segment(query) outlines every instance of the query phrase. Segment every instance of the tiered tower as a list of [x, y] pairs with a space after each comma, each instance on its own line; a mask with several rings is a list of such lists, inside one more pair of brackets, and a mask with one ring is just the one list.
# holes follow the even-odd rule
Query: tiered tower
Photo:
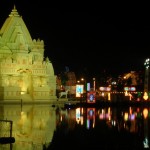
[[0, 31], [0, 100], [11, 99], [20, 99], [33, 101], [34, 100], [56, 100], [56, 76], [54, 75], [54, 71], [53, 66], [48, 57], [44, 60], [44, 41], [39, 39], [36, 40], [31, 38], [30, 34], [22, 18], [18, 13], [15, 7], [14, 7], [11, 12], [9, 16], [4, 23]]

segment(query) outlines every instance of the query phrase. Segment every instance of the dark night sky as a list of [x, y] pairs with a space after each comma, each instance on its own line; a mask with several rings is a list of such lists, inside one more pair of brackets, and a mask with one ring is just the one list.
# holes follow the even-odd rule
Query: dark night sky
[[139, 9], [124, 9], [120, 7], [119, 9], [113, 9], [109, 7], [103, 8], [103, 6], [96, 8], [86, 8], [82, 9], [77, 7], [72, 8], [72, 7], [67, 8], [61, 7], [52, 7], [47, 0], [47, 2], [41, 1], [23, 0], [19, 0], [15, 2], [8, 2], [7, 0], [3, 0], [0, 6], [0, 25], [2, 26], [5, 20], [8, 16], [12, 9], [15, 3], [17, 9], [19, 13], [22, 17], [31, 35], [32, 39], [41, 38], [45, 43], [45, 55], [49, 57], [53, 64], [54, 68], [56, 74], [60, 72], [65, 70], [65, 66], [68, 66], [70, 71], [72, 71], [78, 74], [82, 73], [91, 76], [89, 77], [100, 75], [104, 70], [113, 75], [118, 75], [122, 73], [143, 69], [145, 59], [149, 57], [150, 51], [150, 13]]

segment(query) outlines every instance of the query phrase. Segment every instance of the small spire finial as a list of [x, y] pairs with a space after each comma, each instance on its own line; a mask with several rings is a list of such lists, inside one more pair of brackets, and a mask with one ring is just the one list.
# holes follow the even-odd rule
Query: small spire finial
[[9, 16], [11, 17], [12, 16], [19, 16], [19, 15], [16, 9], [16, 8], [15, 4], [14, 7], [11, 12]]

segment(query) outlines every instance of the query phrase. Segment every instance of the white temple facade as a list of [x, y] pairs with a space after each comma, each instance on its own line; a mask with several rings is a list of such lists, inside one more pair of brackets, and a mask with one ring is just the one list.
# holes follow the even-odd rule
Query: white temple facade
[[36, 40], [31, 38], [30, 34], [22, 18], [17, 11], [15, 6], [8, 17], [5, 21], [0, 31], [0, 100], [17, 100], [21, 99], [29, 101], [40, 100], [56, 100], [56, 76], [54, 72], [53, 66], [48, 57], [44, 60], [44, 41], [39, 39]]

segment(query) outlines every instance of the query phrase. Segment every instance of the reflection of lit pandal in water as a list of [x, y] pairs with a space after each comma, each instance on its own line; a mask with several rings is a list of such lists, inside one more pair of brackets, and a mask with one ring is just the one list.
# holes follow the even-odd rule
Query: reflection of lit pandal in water
[[[3, 110], [5, 110], [7, 113], [2, 112], [5, 118], [12, 118], [13, 123], [13, 127], [12, 134], [14, 136], [15, 140], [14, 147], [18, 147], [18, 150], [23, 144], [24, 148], [25, 149], [29, 149], [29, 147], [34, 147], [34, 149], [37, 149], [43, 147], [43, 143], [47, 145], [50, 143], [53, 137], [54, 132], [56, 128], [56, 112], [55, 114], [56, 108], [50, 107], [50, 105], [40, 104], [42, 105], [25, 105], [19, 106], [21, 105], [15, 105], [12, 109], [12, 106], [10, 105], [3, 105], [1, 106]], [[0, 130], [0, 136], [5, 135], [7, 132], [9, 135], [8, 127], [10, 126], [6, 125], [8, 126], [4, 125], [7, 127], [0, 128], [4, 130]], [[3, 142], [7, 139], [2, 139], [3, 141]], [[4, 128], [8, 130], [6, 131], [5, 132]], [[3, 145], [0, 145], [0, 150], [2, 146]], [[10, 139], [7, 140], [10, 141]], [[19, 112], [20, 109], [20, 114]]]
[[17, 137], [24, 137], [29, 138], [27, 137], [31, 136], [23, 131], [21, 131], [20, 134], [16, 134]]

